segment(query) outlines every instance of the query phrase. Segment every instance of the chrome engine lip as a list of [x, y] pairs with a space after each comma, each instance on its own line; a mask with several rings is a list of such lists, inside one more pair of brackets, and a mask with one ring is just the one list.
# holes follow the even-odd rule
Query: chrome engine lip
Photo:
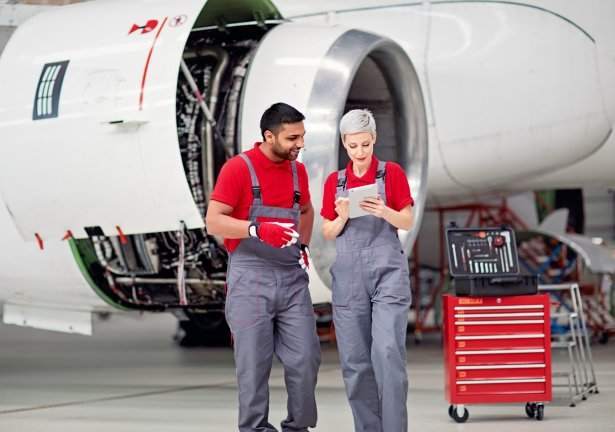
[[[418, 233], [424, 209], [427, 187], [428, 145], [428, 130], [424, 100], [419, 79], [413, 64], [402, 47], [388, 38], [368, 32], [353, 29], [345, 32], [334, 42], [322, 60], [313, 84], [305, 114], [310, 123], [309, 132], [306, 136], [306, 147], [310, 150], [303, 155], [303, 161], [309, 174], [312, 199], [318, 209], [322, 201], [323, 187], [327, 176], [338, 168], [339, 120], [344, 113], [345, 105], [354, 79], [360, 66], [368, 56], [379, 66], [390, 89], [395, 108], [395, 122], [401, 146], [405, 147], [402, 160], [396, 161], [407, 173], [415, 203], [414, 209], [415, 225], [411, 231], [400, 236], [405, 251], [409, 255]], [[318, 274], [328, 286], [332, 286], [332, 280], [329, 270], [336, 256], [334, 243], [325, 239], [321, 234], [322, 218], [316, 215], [311, 250], [319, 252], [313, 258]]]

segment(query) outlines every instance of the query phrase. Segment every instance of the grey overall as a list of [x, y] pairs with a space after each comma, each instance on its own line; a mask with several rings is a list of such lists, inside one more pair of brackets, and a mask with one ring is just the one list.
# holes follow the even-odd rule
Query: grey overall
[[[383, 219], [369, 215], [348, 220], [343, 231], [336, 239], [337, 259], [331, 269], [333, 280], [333, 316], [339, 349], [340, 359], [347, 395], [354, 416], [355, 432], [407, 432], [407, 409], [406, 405], [408, 386], [405, 345], [408, 314], [411, 298], [408, 264], [395, 228]], [[385, 177], [385, 162], [380, 161], [376, 177], [379, 193], [386, 204]], [[336, 198], [349, 196], [346, 186], [346, 171], [341, 169], [338, 173]]]
[[[274, 353], [283, 366], [287, 395], [287, 417], [281, 424], [283, 431], [307, 431], [316, 424], [317, 413], [314, 393], [320, 361], [320, 348], [309, 290], [307, 273], [299, 266], [300, 251], [298, 243], [282, 249], [275, 248], [255, 238], [244, 238], [230, 255], [227, 277], [226, 319], [234, 337], [234, 350], [239, 396], [239, 432], [272, 432], [278, 430], [268, 422], [269, 406], [269, 379]], [[254, 168], [247, 156], [240, 154], [249, 167], [254, 198], [249, 214], [249, 220], [256, 221], [260, 217], [292, 220], [298, 227], [299, 219], [299, 191], [296, 163], [291, 161], [294, 187], [294, 204], [292, 209], [263, 206], [259, 184]]]

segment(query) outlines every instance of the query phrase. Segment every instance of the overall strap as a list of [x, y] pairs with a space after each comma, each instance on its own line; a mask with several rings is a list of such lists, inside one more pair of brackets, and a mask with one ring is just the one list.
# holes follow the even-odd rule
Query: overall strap
[[344, 169], [338, 171], [337, 182], [336, 188], [338, 193], [345, 190], [346, 188], [347, 178], [346, 173], [346, 169]]
[[378, 186], [378, 193], [383, 197], [385, 196], [386, 192], [385, 186], [386, 168], [386, 162], [384, 161], [379, 161], [375, 178], [376, 182]]
[[[262, 200], [261, 191], [257, 176], [253, 165], [248, 157], [244, 153], [238, 154], [246, 163], [249, 169], [251, 179], [253, 195], [253, 205], [258, 206], [262, 205]], [[299, 185], [298, 178], [297, 169], [295, 161], [291, 161], [292, 174], [293, 178], [293, 187], [294, 191], [293, 198], [293, 209], [298, 210], [300, 206], [299, 205], [301, 194], [299, 190]]]
[[[378, 163], [376, 175], [375, 180], [378, 186], [378, 193], [384, 196], [386, 192], [385, 184], [386, 172], [386, 161], [379, 161]], [[337, 183], [336, 188], [338, 192], [345, 190], [347, 181], [346, 173], [346, 169], [338, 170]]]
[[249, 169], [251, 179], [253, 196], [253, 205], [259, 206], [262, 205], [261, 192], [260, 187], [253, 165], [248, 157], [244, 153], [238, 154], [246, 163]]
[[300, 205], [299, 204], [301, 196], [299, 189], [298, 177], [297, 170], [296, 162], [295, 161], [291, 161], [292, 174], [293, 178], [293, 186], [294, 190], [293, 201], [293, 209], [298, 210]]

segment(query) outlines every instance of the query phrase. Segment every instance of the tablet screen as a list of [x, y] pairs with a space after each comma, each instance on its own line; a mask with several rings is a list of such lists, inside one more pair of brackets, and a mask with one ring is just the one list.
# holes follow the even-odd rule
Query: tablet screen
[[376, 183], [368, 185], [354, 188], [348, 190], [349, 202], [349, 217], [354, 218], [370, 214], [359, 207], [359, 205], [364, 198], [369, 197], [376, 198], [378, 194], [378, 189]]

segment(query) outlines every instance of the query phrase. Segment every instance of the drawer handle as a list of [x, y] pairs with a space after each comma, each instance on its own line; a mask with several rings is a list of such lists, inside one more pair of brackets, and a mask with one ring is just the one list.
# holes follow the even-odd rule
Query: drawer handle
[[484, 370], [505, 369], [522, 369], [529, 368], [527, 369], [536, 368], [544, 368], [547, 366], [544, 364], [513, 364], [509, 365], [495, 365], [473, 366], [456, 366], [456, 370]]
[[544, 305], [539, 305], [534, 304], [530, 305], [520, 305], [498, 306], [458, 306], [454, 307], [454, 310], [484, 310], [488, 309], [499, 310], [504, 310], [527, 309], [544, 309]]
[[542, 383], [546, 382], [546, 378], [539, 378], [535, 379], [518, 379], [496, 380], [464, 380], [456, 381], [456, 385], [479, 384], [501, 384], [524, 383]]
[[491, 320], [487, 321], [456, 321], [454, 325], [474, 325], [495, 324], [544, 324], [544, 320], [500, 320], [502, 321], [496, 320]]
[[511, 354], [534, 353], [544, 353], [546, 349], [543, 348], [539, 349], [527, 349], [495, 350], [484, 350], [456, 351], [455, 354], [458, 355], [486, 354]]
[[543, 334], [513, 334], [511, 335], [493, 335], [471, 336], [455, 336], [455, 340], [486, 340], [507, 339], [534, 339], [532, 338], [541, 339], [546, 336]]

